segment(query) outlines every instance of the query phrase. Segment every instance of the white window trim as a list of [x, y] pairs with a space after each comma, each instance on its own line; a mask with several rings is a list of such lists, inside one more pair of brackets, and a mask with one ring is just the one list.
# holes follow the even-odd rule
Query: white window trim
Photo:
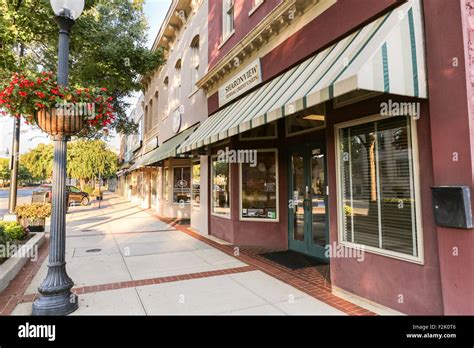
[[200, 72], [201, 58], [200, 54], [201, 50], [200, 36], [197, 45], [194, 45], [190, 46], [191, 64], [191, 92], [188, 98], [192, 97], [199, 89], [198, 85], [197, 87], [197, 82], [198, 82], [200, 78]]
[[172, 186], [171, 184], [172, 190], [172, 204], [175, 205], [180, 205], [178, 206], [184, 205], [186, 206], [191, 205], [192, 199], [192, 188], [190, 188], [191, 190], [191, 198], [190, 202], [186, 203], [186, 202], [183, 203], [174, 201], [174, 177], [175, 169], [178, 168], [188, 168], [190, 169], [190, 173], [191, 179], [190, 185], [192, 185], [192, 167], [184, 165], [178, 165], [172, 167], [172, 182], [171, 180]]
[[232, 171], [232, 167], [230, 162], [229, 164], [229, 214], [221, 214], [215, 213], [213, 212], [214, 208], [214, 184], [213, 180], [214, 176], [214, 168], [213, 164], [215, 159], [219, 158], [218, 157], [217, 155], [212, 155], [211, 158], [210, 164], [211, 168], [210, 183], [211, 187], [210, 194], [211, 192], [210, 203], [211, 201], [210, 214], [213, 216], [226, 219], [231, 220], [232, 216]]
[[340, 175], [341, 171], [339, 159], [341, 154], [341, 150], [339, 146], [339, 133], [340, 129], [389, 118], [378, 114], [334, 125], [336, 151], [335, 151], [337, 202], [337, 218], [338, 244], [346, 247], [364, 251], [375, 254], [414, 263], [424, 265], [424, 249], [423, 238], [422, 221], [421, 194], [419, 166], [419, 153], [416, 120], [411, 118], [411, 136], [413, 159], [412, 157], [413, 168], [415, 204], [417, 237], [418, 256], [413, 256], [397, 252], [345, 241], [343, 240], [344, 212], [340, 205], [343, 200], [340, 179]]
[[[235, 0], [223, 0], [222, 5], [222, 41], [218, 48], [220, 49], [227, 41], [230, 37], [234, 35], [235, 31]], [[227, 1], [232, 1], [233, 13], [232, 23], [233, 23], [232, 29], [231, 31], [227, 31], [227, 18], [229, 9], [226, 7]]]
[[267, 149], [258, 149], [256, 153], [263, 152], [271, 152], [275, 153], [276, 187], [276, 205], [277, 219], [263, 218], [246, 218], [242, 216], [242, 206], [243, 202], [242, 197], [242, 163], [239, 164], [239, 221], [265, 222], [278, 223], [280, 222], [279, 195], [279, 178], [278, 155], [278, 148], [269, 148]]
[[250, 10], [248, 15], [249, 17], [252, 16], [253, 12], [254, 14], [258, 8], [262, 6], [265, 1], [266, 0], [254, 0], [254, 4], [252, 9]]
[[[201, 185], [202, 177], [201, 172], [202, 168], [201, 161], [199, 160], [193, 160], [191, 166], [191, 207], [193, 211], [200, 211], [201, 209], [201, 199], [198, 205], [195, 205], [194, 202], [193, 195], [194, 197], [193, 178], [193, 167], [198, 164], [200, 165], [200, 187]], [[200, 194], [201, 196], [201, 192], [200, 190]]]

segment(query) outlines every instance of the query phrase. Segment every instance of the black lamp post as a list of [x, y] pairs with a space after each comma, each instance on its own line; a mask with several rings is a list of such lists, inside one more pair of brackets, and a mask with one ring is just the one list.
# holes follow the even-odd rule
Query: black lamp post
[[[42, 296], [33, 303], [33, 315], [64, 315], [74, 312], [78, 307], [77, 296], [71, 292], [74, 283], [66, 272], [65, 251], [66, 229], [66, 207], [67, 203], [66, 184], [67, 140], [69, 140], [67, 135], [54, 135], [54, 153], [52, 209], [48, 271], [46, 277], [38, 289]], [[76, 20], [82, 13], [84, 6], [84, 0], [49, 0], [56, 15], [55, 19], [59, 27], [58, 74], [58, 85], [67, 86], [68, 80], [69, 33]]]

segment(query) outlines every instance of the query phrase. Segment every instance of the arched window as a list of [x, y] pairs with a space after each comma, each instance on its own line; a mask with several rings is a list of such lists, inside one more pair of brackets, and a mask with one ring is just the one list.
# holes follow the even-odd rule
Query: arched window
[[164, 113], [162, 117], [162, 119], [168, 118], [167, 117], [169, 113], [169, 109], [171, 97], [169, 90], [169, 80], [168, 76], [166, 76], [163, 82], [164, 98], [164, 108], [163, 106]]
[[191, 50], [191, 86], [192, 92], [197, 88], [196, 84], [199, 79], [200, 54], [200, 39], [199, 35], [196, 35], [193, 39], [190, 46]]
[[179, 104], [181, 96], [181, 59], [178, 59], [175, 65], [174, 87], [174, 105], [172, 106], [176, 107]]

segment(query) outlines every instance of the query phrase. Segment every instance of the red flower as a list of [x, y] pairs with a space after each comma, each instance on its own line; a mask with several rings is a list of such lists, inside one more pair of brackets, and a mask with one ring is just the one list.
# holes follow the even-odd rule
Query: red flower
[[103, 91], [107, 91], [107, 88], [102, 88], [99, 90]]
[[25, 97], [27, 96], [27, 93], [22, 91], [20, 91], [19, 94], [20, 96]]
[[44, 93], [40, 92], [35, 92], [35, 93], [39, 98], [44, 99], [46, 97]]

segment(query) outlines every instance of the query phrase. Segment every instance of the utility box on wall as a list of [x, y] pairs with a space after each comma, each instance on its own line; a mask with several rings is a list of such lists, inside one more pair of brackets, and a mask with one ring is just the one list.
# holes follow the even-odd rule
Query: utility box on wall
[[435, 219], [438, 226], [467, 229], [473, 228], [470, 188], [467, 186], [441, 186], [432, 188], [433, 204]]

